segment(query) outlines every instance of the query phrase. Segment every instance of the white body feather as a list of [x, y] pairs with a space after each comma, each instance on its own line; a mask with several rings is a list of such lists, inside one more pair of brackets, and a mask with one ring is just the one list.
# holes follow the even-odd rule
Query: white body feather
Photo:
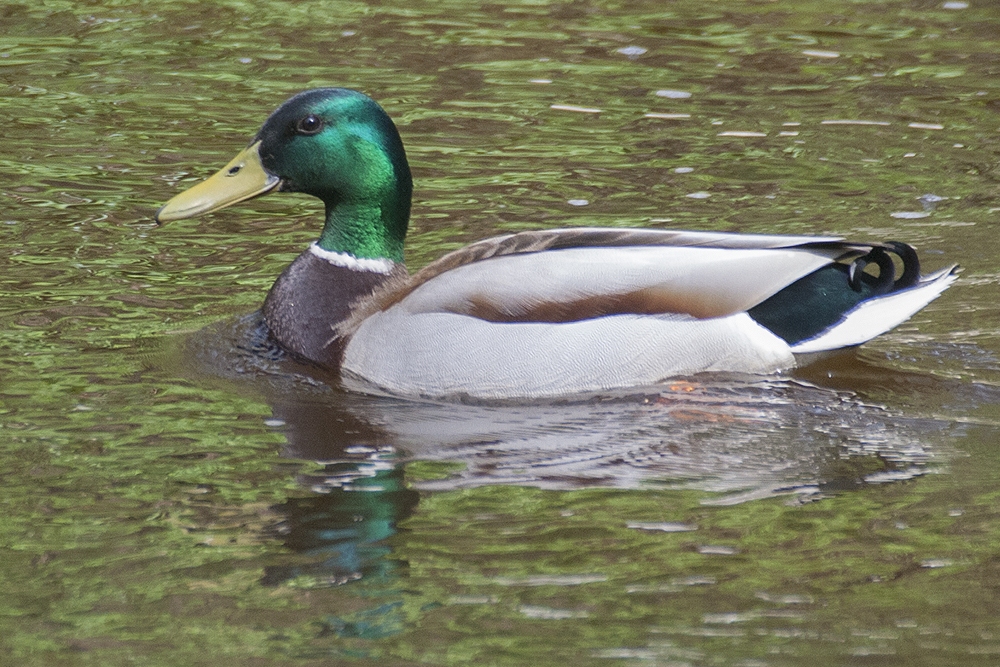
[[668, 377], [712, 370], [766, 373], [795, 365], [787, 343], [757, 324], [745, 313], [703, 320], [680, 315], [641, 316], [619, 315], [565, 323], [494, 323], [468, 316], [445, 313], [411, 314], [396, 306], [365, 321], [345, 351], [343, 369], [393, 394], [416, 396], [466, 395], [488, 399], [553, 396], [652, 384]]

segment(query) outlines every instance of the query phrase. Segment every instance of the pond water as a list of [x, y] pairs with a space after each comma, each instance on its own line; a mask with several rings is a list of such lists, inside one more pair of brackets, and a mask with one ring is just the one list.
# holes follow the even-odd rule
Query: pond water
[[[1000, 280], [995, 229], [1000, 210], [1000, 16], [993, 2], [615, 2], [526, 0], [500, 4], [452, 2], [172, 2], [51, 2], [0, 6], [0, 80], [3, 84], [0, 168], [0, 450], [3, 485], [0, 647], [18, 665], [715, 665], [987, 665], [1000, 655]], [[907, 324], [861, 348], [778, 377], [693, 377], [617, 395], [517, 406], [412, 402], [353, 394], [249, 348], [257, 309], [275, 276], [319, 233], [319, 202], [297, 195], [278, 195], [158, 229], [151, 215], [170, 196], [225, 164], [288, 95], [320, 84], [359, 88], [380, 101], [399, 125], [417, 182], [407, 259], [411, 270], [471, 240], [514, 230], [587, 225], [840, 235], [865, 240], [898, 239], [918, 246], [927, 270], [962, 263], [961, 280]]]

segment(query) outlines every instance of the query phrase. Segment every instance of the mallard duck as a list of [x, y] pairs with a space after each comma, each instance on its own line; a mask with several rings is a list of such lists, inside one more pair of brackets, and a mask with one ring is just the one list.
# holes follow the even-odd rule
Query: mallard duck
[[412, 179], [399, 132], [385, 111], [365, 94], [342, 88], [320, 88], [296, 94], [272, 113], [251, 143], [218, 173], [174, 197], [155, 214], [160, 223], [196, 216], [277, 190], [310, 193], [325, 202], [325, 223], [319, 237], [277, 278], [261, 309], [271, 337], [285, 351], [371, 389], [403, 396], [505, 398], [557, 396], [638, 386], [705, 371], [772, 373], [796, 366], [796, 356], [859, 345], [899, 325], [942, 293], [957, 278], [954, 265], [922, 277], [915, 249], [901, 242], [855, 243], [836, 237], [762, 235], [647, 229], [582, 228], [521, 232], [480, 241], [448, 254], [410, 276], [402, 264], [411, 203]]

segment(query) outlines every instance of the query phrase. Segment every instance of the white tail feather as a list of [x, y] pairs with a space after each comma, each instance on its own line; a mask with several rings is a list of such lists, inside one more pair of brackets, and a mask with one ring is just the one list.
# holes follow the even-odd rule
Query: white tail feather
[[952, 267], [925, 277], [917, 286], [864, 301], [846, 314], [838, 323], [818, 335], [791, 346], [794, 354], [802, 354], [828, 351], [860, 345], [883, 333], [887, 332], [905, 321], [941, 294], [957, 277]]

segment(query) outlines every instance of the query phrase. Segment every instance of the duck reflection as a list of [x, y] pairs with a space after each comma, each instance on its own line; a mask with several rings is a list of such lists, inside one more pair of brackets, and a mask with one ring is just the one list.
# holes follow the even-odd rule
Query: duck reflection
[[411, 514], [419, 499], [419, 492], [406, 488], [403, 469], [397, 463], [387, 435], [371, 425], [325, 402], [274, 400], [274, 423], [281, 423], [289, 442], [282, 455], [292, 458], [313, 460], [321, 464], [321, 470], [298, 477], [299, 483], [313, 491], [314, 495], [293, 498], [272, 508], [285, 517], [274, 529], [289, 550], [303, 557], [295, 565], [267, 566], [261, 582], [269, 587], [304, 575], [319, 584], [335, 585], [363, 578], [387, 578], [395, 576], [404, 564], [393, 558], [385, 541], [396, 532], [398, 523]]
[[[419, 503], [419, 493], [498, 484], [567, 489], [597, 486], [629, 488], [693, 488], [710, 491], [705, 504], [730, 504], [785, 493], [804, 501], [871, 482], [907, 479], [922, 474], [932, 456], [934, 422], [914, 423], [845, 394], [790, 380], [715, 378], [674, 383], [639, 394], [533, 406], [463, 405], [404, 401], [333, 391], [271, 398], [273, 414], [287, 438], [283, 456], [320, 462], [322, 470], [297, 478], [313, 495], [291, 500], [274, 508], [285, 517], [277, 529], [287, 547], [308, 562], [268, 568], [262, 581], [270, 586], [305, 574], [320, 583], [337, 584], [364, 577], [392, 577], [405, 565], [393, 559], [387, 542]], [[452, 475], [438, 479], [404, 479], [404, 463], [416, 460], [458, 463]]]
[[[393, 467], [372, 472], [366, 470], [364, 465], [336, 464], [329, 467], [332, 476], [319, 480], [324, 492], [313, 496], [292, 499], [272, 509], [286, 517], [276, 528], [288, 549], [310, 560], [307, 564], [267, 567], [261, 582], [265, 585], [276, 585], [299, 576], [307, 576], [319, 583], [335, 585], [362, 578], [388, 578], [396, 575], [403, 564], [393, 559], [385, 540], [395, 534], [398, 522], [406, 518], [417, 504], [418, 493], [403, 487], [403, 469]], [[330, 485], [332, 480], [339, 482], [339, 486]]]

